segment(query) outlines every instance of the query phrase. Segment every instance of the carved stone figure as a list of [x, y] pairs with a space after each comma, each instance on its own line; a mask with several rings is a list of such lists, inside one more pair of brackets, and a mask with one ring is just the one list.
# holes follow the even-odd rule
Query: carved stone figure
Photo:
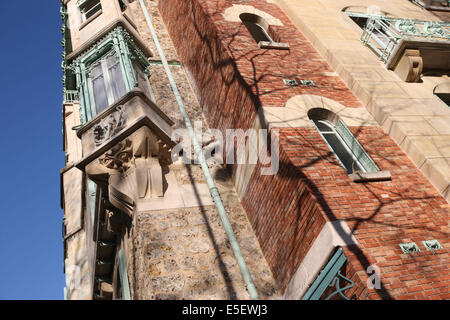
[[102, 144], [113, 136], [123, 128], [126, 122], [124, 115], [122, 106], [118, 106], [115, 112], [105, 118], [98, 124], [94, 126], [94, 142], [97, 147]]

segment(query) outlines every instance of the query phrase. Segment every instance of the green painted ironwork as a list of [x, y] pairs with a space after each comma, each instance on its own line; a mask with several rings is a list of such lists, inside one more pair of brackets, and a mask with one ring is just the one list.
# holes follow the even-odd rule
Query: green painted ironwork
[[347, 16], [359, 18], [366, 18], [367, 22], [364, 29], [361, 37], [361, 41], [375, 52], [379, 56], [382, 61], [387, 62], [395, 49], [401, 40], [427, 41], [432, 42], [450, 42], [450, 23], [444, 22], [409, 19], [394, 18], [381, 15], [357, 13], [355, 12], [346, 12]]
[[122, 300], [131, 300], [131, 297], [129, 283], [127, 270], [127, 266], [123, 248], [119, 251], [118, 256], [118, 264], [120, 277], [122, 292]]
[[319, 128], [315, 121], [321, 121], [327, 123], [327, 126], [331, 128], [339, 138], [345, 146], [355, 162], [359, 165], [364, 172], [376, 172], [380, 171], [379, 167], [378, 167], [351, 132], [341, 120], [339, 120], [337, 125], [335, 125], [326, 120], [314, 120], [313, 118], [312, 122], [321, 136], [335, 156], [343, 168], [347, 169], [343, 162], [340, 158], [335, 150], [335, 147], [331, 145], [324, 135], [324, 133]]
[[79, 100], [79, 96], [78, 91], [74, 90], [64, 90], [64, 95], [63, 93], [64, 99], [64, 103], [71, 103], [78, 102]]
[[73, 71], [76, 77], [77, 89], [79, 93], [80, 113], [80, 119], [82, 124], [86, 123], [96, 115], [96, 111], [92, 99], [93, 93], [89, 83], [89, 73], [93, 65], [101, 59], [109, 54], [116, 54], [118, 57], [127, 92], [137, 86], [137, 80], [133, 66], [133, 60], [144, 70], [146, 74], [150, 75], [149, 63], [146, 56], [136, 44], [131, 36], [124, 28], [119, 26], [113, 30], [107, 35], [94, 44], [86, 53], [76, 59], [68, 68]]
[[[329, 300], [335, 296], [338, 295], [345, 300], [351, 300], [343, 293], [347, 290], [353, 287], [354, 283], [349, 279], [343, 275], [340, 270], [346, 264], [347, 259], [341, 247], [336, 252], [332, 257], [327, 264], [322, 270], [316, 279], [308, 290], [303, 297], [302, 300], [317, 300], [321, 299], [326, 290], [330, 287], [337, 289], [323, 299], [325, 300]], [[341, 287], [341, 279], [349, 283], [348, 285]]]

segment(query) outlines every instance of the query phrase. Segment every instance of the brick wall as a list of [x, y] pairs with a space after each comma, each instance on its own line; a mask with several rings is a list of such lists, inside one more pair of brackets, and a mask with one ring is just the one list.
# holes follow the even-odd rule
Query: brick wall
[[[392, 181], [358, 184], [352, 182], [320, 136], [313, 128], [280, 129], [280, 172], [275, 176], [261, 176], [257, 166], [242, 202], [275, 277], [284, 289], [316, 237], [327, 220], [346, 220], [358, 240], [358, 246], [349, 246], [344, 249], [349, 261], [350, 273], [357, 285], [352, 290], [360, 299], [393, 298], [448, 298], [448, 220], [449, 206], [389, 136], [379, 127], [350, 128], [381, 169], [392, 171]], [[283, 107], [288, 99], [298, 94], [313, 94], [330, 98], [348, 107], [361, 107], [359, 102], [307, 40], [295, 28], [284, 14], [273, 4], [262, 1], [246, 1], [242, 4], [253, 6], [279, 19], [284, 26], [270, 26], [281, 42], [289, 43], [290, 50], [264, 50], [259, 48], [242, 23], [226, 21], [222, 14], [234, 2], [223, 0], [160, 0], [159, 8], [181, 61], [192, 76], [209, 126], [223, 130], [230, 128], [249, 128], [253, 123], [257, 109], [261, 107]], [[376, 292], [365, 288], [367, 267], [374, 263], [381, 268], [382, 289]], [[398, 244], [412, 241], [418, 243], [423, 252], [411, 255], [403, 255]], [[438, 239], [445, 248], [433, 254], [424, 250], [421, 240]], [[286, 87], [282, 79], [312, 79], [317, 86]]]

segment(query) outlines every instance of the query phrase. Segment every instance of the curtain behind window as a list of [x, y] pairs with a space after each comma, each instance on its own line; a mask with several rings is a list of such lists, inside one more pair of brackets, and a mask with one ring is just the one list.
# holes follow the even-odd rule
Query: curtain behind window
[[118, 57], [114, 55], [106, 58], [106, 61], [110, 80], [110, 84], [113, 92], [114, 97], [114, 101], [110, 102], [112, 103], [120, 98], [126, 94], [126, 88], [123, 75]]
[[104, 76], [101, 63], [100, 62], [93, 67], [91, 71], [89, 76], [92, 80], [93, 93], [96, 109], [97, 114], [104, 110], [108, 105], [108, 101], [105, 80]]

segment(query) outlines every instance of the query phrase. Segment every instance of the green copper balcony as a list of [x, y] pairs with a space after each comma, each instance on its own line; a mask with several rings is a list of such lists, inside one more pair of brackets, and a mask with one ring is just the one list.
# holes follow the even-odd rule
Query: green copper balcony
[[415, 49], [426, 44], [437, 47], [449, 48], [450, 44], [450, 23], [431, 21], [412, 20], [386, 17], [382, 16], [372, 15], [369, 18], [362, 34], [361, 41], [375, 51], [383, 61], [387, 63], [392, 57], [395, 52], [403, 42], [409, 42], [407, 46]]

